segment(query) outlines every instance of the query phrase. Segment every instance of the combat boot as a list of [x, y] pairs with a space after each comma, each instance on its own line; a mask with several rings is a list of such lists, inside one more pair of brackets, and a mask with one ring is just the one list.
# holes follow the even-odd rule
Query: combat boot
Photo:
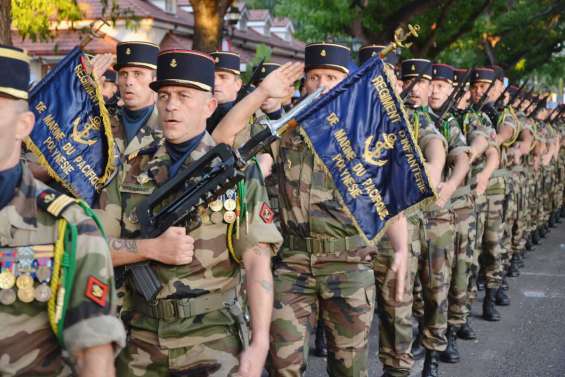
[[540, 240], [540, 237], [539, 230], [537, 227], [532, 233], [532, 242], [534, 245], [538, 245]]
[[456, 342], [457, 338], [458, 328], [453, 326], [448, 326], [447, 333], [447, 341], [448, 341], [446, 350], [440, 353], [439, 359], [443, 362], [450, 363], [456, 363], [460, 362], [460, 356], [458, 351]]
[[318, 357], [327, 357], [327, 346], [324, 328], [322, 320], [318, 320], [317, 328], [316, 331], [316, 335], [315, 346], [313, 352], [314, 355]]
[[495, 304], [499, 306], [509, 306], [510, 304], [510, 299], [505, 290], [501, 287], [496, 292], [496, 297]]
[[483, 319], [490, 321], [500, 321], [501, 317], [495, 306], [496, 297], [497, 289], [493, 288], [487, 288], [485, 293], [485, 297], [483, 303]]
[[561, 221], [560, 210], [555, 210], [554, 215], [555, 223], [559, 224], [563, 221]]
[[508, 282], [504, 277], [501, 282], [501, 288], [504, 290], [508, 290], [509, 288]]
[[518, 268], [522, 269], [523, 268], [525, 267], [525, 263], [524, 261], [526, 252], [527, 251], [523, 250], [516, 256], [518, 256], [517, 263]]
[[475, 333], [473, 329], [470, 325], [470, 320], [471, 319], [467, 318], [466, 322], [460, 327], [457, 333], [457, 335], [460, 339], [467, 340], [473, 340], [477, 339], [476, 333]]
[[543, 238], [545, 238], [547, 233], [547, 224], [542, 224], [539, 229], [540, 239]]
[[422, 377], [439, 377], [439, 362], [438, 357], [439, 355], [437, 351], [426, 350], [424, 365], [422, 372]]
[[547, 226], [550, 228], [554, 228], [556, 225], [555, 218], [553, 213], [551, 213], [548, 221]]
[[533, 245], [532, 244], [532, 238], [530, 234], [529, 233], [526, 237], [526, 244], [525, 246], [527, 251], [533, 250], [532, 249]]
[[562, 206], [560, 210], [560, 217], [565, 217], [565, 206]]
[[520, 275], [519, 269], [518, 266], [518, 259], [519, 257], [515, 254], [514, 254], [511, 259], [511, 262], [508, 271], [507, 276], [512, 277], [519, 277]]
[[421, 360], [424, 356], [426, 351], [422, 344], [422, 340], [423, 334], [421, 322], [419, 321], [418, 326], [413, 326], [413, 341], [411, 351], [414, 360]]

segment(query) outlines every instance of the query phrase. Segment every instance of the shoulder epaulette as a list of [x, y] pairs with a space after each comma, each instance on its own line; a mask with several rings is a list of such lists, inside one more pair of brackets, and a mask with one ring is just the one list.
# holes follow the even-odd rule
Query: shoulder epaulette
[[52, 189], [46, 189], [40, 193], [37, 197], [37, 204], [41, 209], [58, 218], [61, 216], [65, 209], [71, 205], [76, 203], [76, 199]]

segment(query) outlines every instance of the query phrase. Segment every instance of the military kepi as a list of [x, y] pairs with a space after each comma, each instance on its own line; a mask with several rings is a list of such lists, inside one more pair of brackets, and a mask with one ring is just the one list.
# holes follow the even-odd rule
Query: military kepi
[[234, 52], [226, 51], [217, 51], [210, 54], [214, 60], [216, 70], [221, 70], [230, 72], [240, 76], [240, 55]]
[[12, 46], [0, 45], [0, 68], [0, 95], [6, 95], [17, 99], [28, 100], [28, 88], [30, 77], [30, 69], [29, 65], [30, 61], [30, 57], [21, 49]]
[[471, 84], [475, 83], [480, 82], [490, 83], [496, 79], [496, 73], [493, 69], [487, 68], [474, 68], [472, 73], [471, 76]]
[[450, 66], [445, 64], [433, 64], [432, 67], [432, 79], [435, 80], [444, 80], [450, 83], [453, 83], [454, 77], [454, 71], [453, 67]]
[[403, 80], [415, 78], [420, 77], [424, 79], [431, 80], [432, 78], [432, 61], [425, 59], [406, 59], [401, 64], [401, 72]]
[[[374, 45], [366, 45], [360, 48], [359, 53], [359, 64], [362, 65], [373, 56], [378, 55], [386, 47], [383, 45], [378, 45], [372, 44]], [[398, 63], [399, 59], [398, 55], [393, 51], [392, 51], [386, 55], [383, 60], [384, 62], [392, 65], [396, 65]]]
[[281, 65], [276, 63], [272, 63], [268, 62], [270, 63], [264, 63], [256, 79], [253, 84], [256, 85], [260, 83], [262, 81], [272, 72], [281, 66]]
[[166, 50], [160, 53], [158, 57], [157, 68], [157, 80], [149, 84], [152, 90], [158, 91], [160, 87], [168, 85], [183, 86], [190, 87], [209, 92], [211, 92], [214, 86], [214, 60], [210, 55], [200, 52], [189, 50], [176, 50]]
[[119, 43], [117, 46], [117, 62], [114, 66], [114, 70], [118, 71], [122, 68], [131, 66], [136, 67], [141, 67], [153, 69], [157, 69], [157, 58], [159, 54], [159, 47], [153, 43], [145, 42], [128, 42]]
[[349, 73], [349, 68], [351, 65], [351, 52], [349, 48], [338, 44], [322, 43], [315, 43], [305, 46], [305, 71], [316, 68], [327, 68], [339, 70], [345, 73]]

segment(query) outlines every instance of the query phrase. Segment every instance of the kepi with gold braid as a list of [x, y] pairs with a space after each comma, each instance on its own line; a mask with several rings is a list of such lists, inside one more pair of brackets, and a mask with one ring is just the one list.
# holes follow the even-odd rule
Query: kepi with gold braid
[[117, 63], [113, 66], [114, 70], [118, 71], [122, 68], [127, 67], [139, 67], [153, 69], [157, 69], [157, 58], [159, 54], [159, 47], [153, 43], [134, 41], [130, 41], [124, 42], [118, 44], [116, 49]]
[[3, 67], [0, 71], [0, 95], [5, 95], [17, 99], [28, 100], [28, 88], [30, 77], [30, 57], [21, 49], [12, 46], [0, 45], [0, 67]]
[[204, 91], [212, 92], [214, 85], [214, 74], [215, 66], [213, 58], [209, 55], [201, 52], [189, 50], [167, 50], [160, 53], [158, 58], [157, 69], [157, 80], [149, 84], [152, 90], [158, 91], [160, 87], [169, 85], [190, 87]]
[[348, 74], [351, 61], [351, 52], [349, 48], [343, 45], [328, 43], [313, 43], [305, 46], [305, 71], [316, 68], [328, 68], [337, 70]]
[[270, 62], [268, 63], [263, 63], [263, 65], [259, 73], [258, 74], [257, 79], [252, 84], [257, 85], [265, 79], [268, 75], [281, 66], [280, 64]]
[[216, 70], [226, 71], [240, 76], [240, 55], [237, 53], [229, 51], [215, 51], [210, 54], [214, 60]]
[[473, 70], [470, 81], [472, 85], [473, 84], [479, 82], [489, 83], [489, 84], [496, 79], [496, 73], [493, 69], [484, 67], [478, 67], [473, 69]]
[[401, 64], [401, 72], [402, 80], [412, 79], [413, 78], [420, 77], [423, 79], [432, 80], [432, 61], [425, 59], [406, 59]]
[[445, 64], [433, 64], [432, 67], [432, 80], [442, 80], [446, 81], [451, 84], [453, 83], [454, 79], [454, 70], [452, 66]]

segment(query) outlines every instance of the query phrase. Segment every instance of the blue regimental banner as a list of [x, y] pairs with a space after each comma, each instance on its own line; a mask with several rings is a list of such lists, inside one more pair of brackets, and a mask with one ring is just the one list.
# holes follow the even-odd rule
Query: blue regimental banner
[[343, 206], [362, 235], [371, 243], [376, 242], [382, 234], [389, 219], [402, 211], [412, 208], [427, 199], [435, 197], [425, 170], [422, 156], [410, 128], [407, 116], [391, 84], [391, 79], [381, 60], [375, 56], [320, 99], [312, 107], [297, 118], [300, 125], [300, 131], [310, 147], [333, 178]]
[[30, 94], [30, 110], [35, 113], [36, 122], [33, 130], [25, 145], [39, 158], [40, 164], [48, 170], [50, 176], [66, 188], [74, 196], [92, 204], [99, 192], [115, 169], [114, 148], [109, 115], [105, 107], [102, 95], [92, 76], [87, 73], [84, 54], [77, 46], [33, 88]]

